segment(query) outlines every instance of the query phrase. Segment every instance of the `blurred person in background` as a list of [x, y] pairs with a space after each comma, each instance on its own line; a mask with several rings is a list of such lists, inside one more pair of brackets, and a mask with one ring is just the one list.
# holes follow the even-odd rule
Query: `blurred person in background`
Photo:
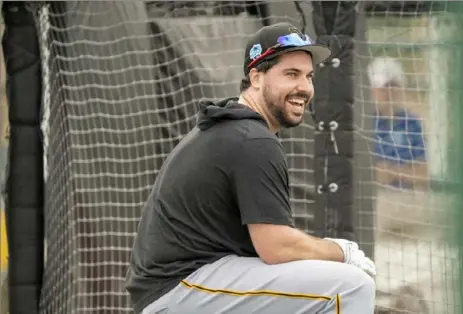
[[375, 104], [373, 125], [374, 137], [375, 172], [377, 181], [376, 218], [376, 230], [378, 235], [386, 233], [401, 236], [414, 232], [432, 218], [424, 212], [428, 209], [426, 198], [422, 195], [428, 185], [428, 169], [422, 123], [419, 117], [410, 112], [406, 105], [406, 77], [400, 62], [390, 57], [382, 57], [374, 59], [367, 69]]
[[378, 159], [376, 165], [376, 178], [379, 183], [399, 188], [414, 189], [424, 189], [428, 183], [428, 169], [426, 158], [425, 143], [421, 119], [408, 111], [405, 105], [404, 88], [407, 80], [401, 65], [396, 59], [388, 58], [376, 58], [368, 67], [368, 73], [376, 106], [376, 113], [374, 122], [375, 132], [375, 154]]
[[377, 266], [376, 286], [377, 290], [377, 305], [384, 309], [384, 313], [447, 314], [453, 313], [444, 307], [443, 300], [448, 299], [445, 284], [439, 280], [446, 277], [452, 268], [444, 263], [444, 256], [448, 256], [447, 248], [437, 240], [444, 234], [446, 224], [442, 222], [444, 209], [442, 197], [428, 188], [429, 182], [426, 146], [421, 118], [407, 110], [406, 89], [406, 77], [400, 61], [387, 57], [374, 59], [367, 69], [375, 104], [373, 129], [374, 133], [374, 150], [377, 187], [375, 212], [375, 262]]

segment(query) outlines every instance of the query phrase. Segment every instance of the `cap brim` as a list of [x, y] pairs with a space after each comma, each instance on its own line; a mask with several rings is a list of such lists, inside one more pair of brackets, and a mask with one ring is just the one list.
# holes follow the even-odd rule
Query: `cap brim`
[[283, 54], [288, 52], [297, 51], [304, 51], [309, 52], [312, 56], [312, 60], [313, 64], [319, 64], [323, 62], [329, 58], [331, 54], [331, 51], [327, 47], [319, 45], [310, 45], [306, 46], [298, 47], [293, 47], [287, 48], [274, 54], [272, 54], [272, 58]]

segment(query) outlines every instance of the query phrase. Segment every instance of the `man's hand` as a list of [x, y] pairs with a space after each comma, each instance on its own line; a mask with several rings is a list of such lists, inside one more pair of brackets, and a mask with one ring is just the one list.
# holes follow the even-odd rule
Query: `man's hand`
[[376, 274], [376, 269], [375, 265], [372, 260], [365, 256], [364, 252], [358, 248], [358, 244], [352, 241], [342, 239], [324, 238], [327, 240], [334, 242], [339, 245], [343, 252], [344, 256], [344, 263], [350, 264], [355, 266], [361, 269], [371, 276], [374, 277]]
[[366, 257], [363, 251], [362, 250], [358, 250], [352, 254], [350, 262], [348, 264], [354, 265], [355, 266], [361, 269], [366, 272], [366, 273], [372, 277], [376, 277], [376, 268], [374, 263], [370, 258]]

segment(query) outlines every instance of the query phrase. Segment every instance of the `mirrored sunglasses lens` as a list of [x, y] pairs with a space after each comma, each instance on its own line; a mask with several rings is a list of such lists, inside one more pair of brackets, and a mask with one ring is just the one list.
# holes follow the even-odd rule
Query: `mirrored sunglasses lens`
[[302, 46], [306, 45], [311, 44], [311, 42], [308, 36], [306, 34], [306, 40], [303, 40], [299, 35], [295, 34], [289, 34], [291, 35], [282, 36], [278, 38], [278, 42], [281, 46], [285, 47], [290, 46]]

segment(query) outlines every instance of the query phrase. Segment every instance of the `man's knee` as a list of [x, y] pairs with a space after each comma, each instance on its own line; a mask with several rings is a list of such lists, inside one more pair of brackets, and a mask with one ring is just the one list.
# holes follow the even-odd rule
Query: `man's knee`
[[343, 283], [350, 286], [355, 285], [361, 285], [373, 289], [375, 288], [375, 282], [371, 276], [366, 273], [366, 272], [355, 266], [347, 264], [341, 264], [338, 273], [342, 274]]
[[358, 289], [364, 291], [370, 292], [371, 294], [375, 294], [375, 283], [372, 277], [362, 270], [355, 266], [346, 264], [342, 264], [340, 271], [341, 277], [340, 275], [340, 279], [342, 286], [346, 289]]
[[[318, 281], [323, 286], [326, 293], [333, 295], [346, 293], [360, 295], [367, 297], [371, 297], [375, 295], [375, 291], [376, 289], [374, 280], [366, 273], [362, 270], [355, 266], [337, 262], [314, 261], [307, 261], [304, 272], [301, 269], [295, 271], [296, 275], [296, 279], [292, 278], [298, 281], [298, 285], [306, 287], [308, 282]], [[307, 276], [302, 275], [305, 273]]]

